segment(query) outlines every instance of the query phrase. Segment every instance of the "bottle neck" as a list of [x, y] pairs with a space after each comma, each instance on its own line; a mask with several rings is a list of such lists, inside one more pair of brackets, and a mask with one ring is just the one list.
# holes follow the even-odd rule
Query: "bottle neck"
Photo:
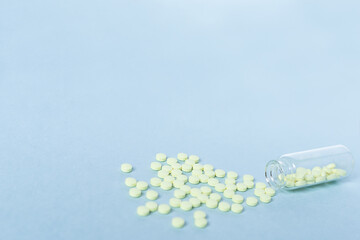
[[272, 160], [268, 162], [265, 168], [265, 177], [270, 186], [276, 189], [279, 189], [284, 187], [286, 183], [285, 181], [285, 177], [286, 175], [295, 173], [296, 169], [296, 168], [295, 164], [290, 160], [292, 159], [285, 158], [281, 158], [277, 160]]

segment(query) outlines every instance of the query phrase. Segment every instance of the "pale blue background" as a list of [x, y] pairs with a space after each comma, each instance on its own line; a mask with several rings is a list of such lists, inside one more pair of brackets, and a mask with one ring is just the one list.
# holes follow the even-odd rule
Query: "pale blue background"
[[[278, 194], [270, 205], [261, 204], [238, 215], [208, 211], [210, 224], [206, 230], [193, 228], [191, 215], [177, 211], [168, 216], [153, 215], [143, 219], [135, 215], [135, 209], [144, 199], [130, 199], [123, 183], [125, 175], [119, 172], [121, 162], [130, 162], [137, 168], [131, 175], [147, 181], [153, 174], [148, 168], [156, 152], [164, 152], [173, 156], [180, 151], [199, 154], [207, 162], [222, 168], [255, 175], [257, 179], [264, 180], [263, 173], [266, 162], [284, 153], [341, 143], [349, 146], [359, 163], [360, 156], [360, 46], [360, 4], [356, 1], [323, 1], [191, 0], [97, 0], [59, 0], [55, 1], [15, 0], [0, 0], [0, 240], [31, 239], [38, 240], [145, 239], [216, 239], [227, 237], [234, 239], [359, 239], [360, 193], [359, 164], [350, 178], [339, 183], [289, 194]], [[189, 223], [182, 231], [170, 228], [170, 218], [176, 215], [184, 216]], [[166, 201], [168, 194], [162, 194], [159, 202]]]

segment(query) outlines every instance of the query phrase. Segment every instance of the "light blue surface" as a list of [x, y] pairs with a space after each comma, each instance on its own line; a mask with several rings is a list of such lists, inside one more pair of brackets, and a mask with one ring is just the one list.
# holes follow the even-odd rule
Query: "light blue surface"
[[[0, 240], [32, 239], [36, 240], [147, 239], [270, 239], [359, 239], [360, 193], [359, 169], [360, 153], [360, 46], [360, 4], [356, 1], [212, 1], [185, 0], [167, 1], [101, 0], [75, 1], [36, 1], [0, 0]], [[266, 162], [281, 154], [341, 143], [351, 149], [358, 163], [352, 176], [340, 183], [289, 193], [279, 193], [271, 204], [261, 204], [255, 208], [246, 207], [242, 215], [224, 214], [214, 210], [208, 211], [210, 226], [202, 231], [193, 227], [191, 214], [177, 211], [167, 216], [153, 215], [142, 219], [135, 214], [135, 209], [144, 199], [129, 199], [124, 182], [126, 175], [119, 172], [120, 163], [129, 162], [136, 166], [132, 176], [146, 180], [153, 176], [148, 166], [158, 151], [174, 156], [179, 152], [199, 154], [207, 163], [242, 174], [249, 173], [262, 181]], [[184, 216], [189, 223], [183, 230], [176, 230], [169, 226], [174, 215]], [[169, 195], [162, 192], [159, 202], [164, 202]]]

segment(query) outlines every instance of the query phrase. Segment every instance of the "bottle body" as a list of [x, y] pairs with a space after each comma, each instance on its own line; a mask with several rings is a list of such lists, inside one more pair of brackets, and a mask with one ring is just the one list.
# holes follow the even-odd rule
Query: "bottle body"
[[266, 181], [274, 188], [279, 189], [291, 190], [314, 185], [323, 183], [342, 179], [350, 175], [354, 166], [354, 160], [352, 155], [348, 148], [343, 145], [336, 145], [327, 147], [292, 153], [282, 155], [278, 160], [273, 160], [267, 163], [265, 170]]

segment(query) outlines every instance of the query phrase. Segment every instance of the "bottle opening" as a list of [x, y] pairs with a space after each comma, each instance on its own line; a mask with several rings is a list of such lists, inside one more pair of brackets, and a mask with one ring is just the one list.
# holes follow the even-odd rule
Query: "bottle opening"
[[284, 187], [286, 183], [285, 182], [285, 174], [286, 176], [285, 170], [283, 167], [283, 163], [279, 161], [273, 160], [269, 162], [268, 162], [265, 169], [265, 176], [266, 180], [270, 186], [276, 189], [278, 189]]

